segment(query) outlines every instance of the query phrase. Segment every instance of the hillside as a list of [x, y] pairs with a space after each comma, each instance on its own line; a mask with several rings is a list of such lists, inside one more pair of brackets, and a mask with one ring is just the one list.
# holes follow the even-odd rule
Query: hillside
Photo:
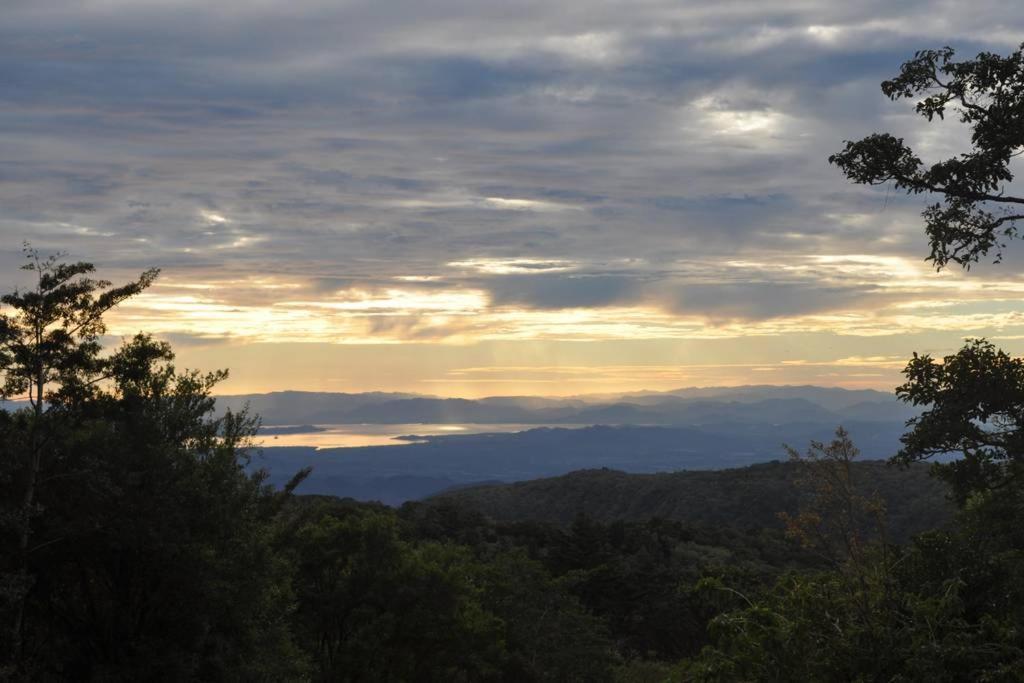
[[[646, 474], [633, 474], [607, 469], [581, 470], [557, 477], [506, 484], [477, 485], [443, 492], [428, 499], [434, 503], [451, 503], [484, 513], [498, 521], [530, 520], [569, 524], [580, 512], [599, 521], [643, 521], [655, 517], [697, 524], [723, 525], [741, 529], [780, 525], [777, 513], [795, 511], [799, 495], [793, 483], [798, 467], [790, 462], [772, 462], [734, 469]], [[945, 486], [929, 476], [925, 465], [903, 470], [888, 466], [884, 461], [855, 462], [855, 479], [864, 493], [877, 492], [886, 502], [892, 539], [902, 541], [916, 533], [948, 523], [954, 507], [945, 499]]]

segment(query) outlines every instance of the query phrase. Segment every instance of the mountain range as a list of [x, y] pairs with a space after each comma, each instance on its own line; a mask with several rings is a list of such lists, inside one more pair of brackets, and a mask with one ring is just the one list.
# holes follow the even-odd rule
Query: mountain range
[[[634, 474], [727, 469], [786, 459], [785, 443], [802, 451], [811, 440], [828, 441], [839, 424], [847, 429], [866, 459], [887, 459], [898, 451], [907, 421], [919, 413], [885, 392], [809, 386], [754, 386], [680, 389], [676, 391], [566, 397], [535, 397], [515, 396], [468, 399], [379, 392], [355, 394], [292, 391], [217, 397], [217, 411], [247, 407], [262, 418], [264, 435], [310, 434], [323, 430], [322, 425], [408, 425], [411, 433], [395, 442], [402, 445], [318, 449], [312, 446], [262, 447], [251, 465], [267, 470], [271, 483], [281, 484], [302, 467], [313, 467], [300, 492], [377, 500], [393, 505], [434, 495], [447, 489], [489, 482], [515, 482], [562, 475], [579, 470], [606, 468]], [[416, 424], [482, 425], [524, 425], [524, 430], [510, 433], [473, 433], [416, 436]], [[20, 403], [6, 403], [0, 408], [17, 409]]]
[[[829, 440], [835, 425], [790, 423], [785, 425], [727, 424], [708, 428], [645, 426], [592, 426], [578, 429], [543, 427], [516, 433], [425, 436], [408, 445], [326, 449], [298, 447], [264, 448], [254, 463], [270, 472], [272, 483], [280, 484], [301, 467], [313, 467], [313, 472], [300, 491], [396, 504], [427, 496], [453, 486], [485, 482], [512, 482], [560, 475], [575, 470], [602, 467], [636, 473], [647, 473], [721, 469], [785, 459], [784, 442], [802, 449], [810, 440]], [[867, 459], [890, 457], [898, 449], [901, 423], [860, 422], [846, 425]]]
[[449, 398], [389, 393], [339, 394], [294, 391], [218, 397], [218, 408], [237, 410], [247, 405], [268, 425], [325, 424], [488, 424], [583, 425], [597, 424], [693, 426], [734, 424], [838, 423], [853, 421], [905, 422], [917, 412], [899, 401], [893, 395], [871, 390], [853, 390], [808, 386], [749, 386], [739, 387], [682, 389], [670, 392], [617, 395], [596, 395], [566, 398], [526, 397], [494, 397], [478, 399]]

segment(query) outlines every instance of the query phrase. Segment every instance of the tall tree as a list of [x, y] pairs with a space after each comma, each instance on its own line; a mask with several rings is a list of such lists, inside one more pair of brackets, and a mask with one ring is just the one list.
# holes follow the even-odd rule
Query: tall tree
[[324, 504], [310, 509], [300, 521], [288, 549], [296, 568], [294, 583], [298, 597], [296, 634], [314, 658], [314, 679], [328, 681], [476, 681], [501, 680], [501, 669], [506, 657], [499, 619], [482, 607], [481, 569], [465, 548], [433, 542], [412, 544], [401, 537], [397, 517], [389, 510], [351, 509], [343, 505]]
[[[1019, 680], [1024, 669], [1024, 645], [1021, 640], [1022, 519], [1024, 508], [1024, 363], [979, 338], [940, 360], [916, 353], [903, 372], [907, 381], [897, 389], [898, 397], [923, 409], [908, 425], [912, 429], [902, 437], [903, 448], [892, 460], [904, 466], [920, 460], [938, 460], [933, 470], [952, 487], [954, 497], [962, 507], [955, 529], [924, 534], [885, 573], [887, 580], [861, 594], [886, 596], [884, 601], [871, 600], [863, 635], [874, 641], [883, 633], [892, 656], [853, 665], [842, 660], [828, 664], [833, 671], [864, 671], [881, 661], [885, 680]], [[927, 166], [903, 140], [888, 134], [875, 134], [847, 145], [828, 159], [857, 184], [891, 184], [909, 194], [937, 194], [942, 200], [925, 208], [923, 215], [932, 250], [928, 258], [939, 270], [952, 262], [966, 269], [989, 254], [1000, 262], [1005, 240], [1016, 236], [1024, 214], [1024, 197], [1012, 195], [1013, 161], [1024, 149], [1024, 46], [1006, 57], [985, 52], [970, 60], [955, 61], [952, 48], [920, 51], [881, 90], [891, 99], [917, 98], [916, 111], [930, 122], [953, 110], [970, 129], [971, 151]], [[842, 643], [833, 643], [812, 661], [827, 661], [848, 642], [856, 642], [858, 625], [835, 620], [835, 630], [842, 633]], [[828, 599], [812, 612], [847, 616], [851, 609], [834, 603], [836, 592], [815, 590]], [[775, 637], [801, 620], [790, 616], [761, 631]], [[791, 605], [808, 604], [797, 587], [781, 595]], [[747, 665], [756, 649], [749, 644], [740, 649]], [[745, 620], [736, 622], [744, 627], [739, 636], [752, 632]], [[886, 651], [877, 643], [867, 648], [874, 653]], [[804, 667], [809, 660], [798, 656], [795, 661]], [[805, 587], [828, 585], [816, 580]]]
[[[927, 166], [903, 140], [887, 133], [877, 133], [856, 141], [847, 141], [844, 149], [828, 158], [854, 183], [873, 185], [889, 183], [910, 194], [934, 194], [942, 199], [924, 209], [925, 228], [931, 244], [929, 259], [939, 270], [951, 262], [966, 268], [988, 254], [1000, 262], [1005, 239], [1015, 237], [1024, 215], [1024, 196], [1012, 194], [1013, 162], [1024, 150], [1024, 45], [1005, 57], [984, 51], [972, 59], [956, 61], [953, 48], [919, 51], [901, 67], [899, 75], [880, 84], [884, 94], [892, 100], [916, 99], [916, 111], [931, 123], [952, 110], [970, 130], [971, 150]], [[1024, 462], [1024, 432], [1020, 417], [1024, 399], [1024, 376], [1019, 362], [983, 340], [972, 341], [940, 364], [928, 355], [915, 355], [904, 371], [907, 381], [896, 392], [901, 399], [925, 408], [924, 414], [908, 423], [913, 429], [903, 437], [903, 448], [894, 460], [903, 464], [958, 452], [964, 457], [958, 462], [936, 466], [962, 504], [976, 491], [987, 491], [1017, 482]]]
[[0, 518], [0, 561], [3, 573], [6, 667], [1, 677], [29, 680], [289, 680], [301, 674], [304, 659], [291, 644], [288, 619], [292, 603], [287, 562], [274, 554], [272, 539], [276, 514], [298, 479], [279, 494], [265, 485], [265, 474], [249, 467], [249, 447], [258, 421], [244, 412], [215, 416], [212, 390], [227, 372], [177, 371], [170, 346], [141, 333], [108, 353], [100, 345], [105, 312], [151, 285], [157, 271], [147, 271], [136, 281], [117, 289], [91, 277], [93, 265], [42, 258], [29, 249], [29, 270], [36, 274], [36, 287], [1, 299], [14, 311], [3, 316], [0, 349], [5, 397], [26, 399], [27, 408], [0, 412], [0, 505], [11, 505]]
[[853, 464], [860, 454], [845, 429], [838, 427], [833, 440], [828, 443], [812, 441], [804, 456], [787, 445], [790, 461], [800, 466], [801, 472], [795, 483], [801, 493], [800, 509], [793, 516], [784, 512], [778, 516], [786, 524], [787, 533], [835, 568], [845, 564], [858, 569], [867, 563], [866, 557], [870, 543], [881, 540], [883, 544], [887, 542], [884, 500], [875, 492], [867, 495], [858, 490], [853, 477]]
[[90, 278], [95, 266], [88, 263], [61, 263], [59, 254], [45, 258], [26, 243], [24, 252], [28, 261], [22, 268], [36, 275], [32, 288], [7, 294], [0, 299], [12, 312], [0, 312], [0, 399], [26, 398], [31, 409], [20, 423], [29, 432], [17, 452], [11, 454], [16, 462], [7, 462], [8, 478], [14, 489], [10, 493], [18, 506], [6, 515], [17, 541], [13, 554], [13, 566], [6, 567], [6, 597], [12, 604], [7, 647], [15, 660], [20, 654], [24, 600], [32, 578], [27, 575], [28, 556], [32, 551], [32, 522], [39, 512], [37, 502], [40, 474], [48, 460], [59, 456], [51, 417], [71, 403], [80, 401], [96, 390], [105, 373], [108, 364], [101, 358], [99, 338], [105, 331], [103, 315], [120, 303], [149, 287], [159, 274], [157, 268], [146, 271], [137, 280], [113, 289], [108, 281]]
[[901, 464], [930, 459], [952, 453], [961, 453], [962, 459], [933, 463], [934, 470], [952, 487], [956, 499], [963, 505], [973, 493], [995, 492], [1024, 484], [1024, 360], [1012, 357], [985, 340], [973, 340], [956, 353], [945, 356], [940, 362], [928, 355], [915, 355], [905, 370], [907, 381], [897, 389], [897, 395], [907, 402], [928, 408], [909, 423], [913, 429], [902, 437], [903, 447], [894, 459]]
[[971, 151], [927, 165], [903, 140], [888, 133], [875, 133], [857, 141], [847, 141], [843, 150], [829, 157], [829, 162], [839, 167], [852, 182], [871, 185], [892, 183], [895, 188], [911, 194], [936, 194], [942, 199], [924, 209], [923, 216], [931, 247], [929, 259], [940, 269], [952, 261], [966, 268], [993, 251], [996, 262], [1001, 259], [1002, 240], [1016, 236], [1019, 223], [1024, 219], [1024, 197], [1007, 193], [1014, 176], [1011, 164], [1024, 148], [1024, 45], [1005, 57], [984, 51], [971, 60], [955, 61], [953, 48], [920, 51], [901, 67], [899, 75], [880, 84], [884, 94], [892, 100], [917, 98], [916, 111], [930, 122], [944, 119], [948, 109], [954, 110], [960, 121], [971, 129]]

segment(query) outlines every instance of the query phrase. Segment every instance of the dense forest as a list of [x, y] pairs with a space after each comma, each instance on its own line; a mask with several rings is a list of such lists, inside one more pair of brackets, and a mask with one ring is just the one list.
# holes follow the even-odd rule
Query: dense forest
[[[212, 392], [226, 374], [178, 371], [171, 346], [144, 333], [104, 350], [104, 314], [155, 281], [154, 270], [119, 288], [93, 278], [92, 264], [67, 262], [26, 249], [33, 286], [4, 296], [0, 327], [1, 397], [24, 405], [0, 415], [0, 677], [8, 680], [467, 681], [1006, 681], [1024, 679], [1024, 428], [1024, 362], [978, 339], [942, 359], [914, 355], [896, 394], [924, 412], [911, 420], [892, 465], [909, 471], [888, 473], [878, 464], [857, 465], [857, 448], [840, 427], [831, 441], [788, 452], [791, 465], [624, 484], [616, 473], [585, 473], [511, 489], [477, 489], [394, 508], [333, 498], [296, 496], [305, 470], [279, 489], [268, 485], [252, 442], [259, 420], [245, 411], [216, 414]], [[958, 103], [975, 132], [976, 155], [926, 168], [899, 139], [878, 135], [849, 145], [832, 159], [857, 183], [894, 182], [899, 189], [947, 196], [925, 213], [935, 264], [968, 263], [998, 247], [999, 232], [1020, 216], [994, 216], [982, 203], [1010, 201], [994, 189], [1012, 178], [1006, 166], [1021, 145], [1024, 57], [987, 55], [958, 64], [949, 50], [922, 52], [882, 88], [893, 99], [938, 90], [917, 106], [929, 118]], [[694, 497], [704, 509], [745, 500], [746, 514], [684, 514], [686, 506], [665, 507], [673, 495]], [[916, 464], [951, 452], [961, 456], [930, 467], [952, 502], [944, 507]], [[616, 501], [634, 495], [652, 496], [650, 519]], [[594, 507], [579, 495], [596, 477], [605, 486], [586, 489], [606, 498]], [[607, 506], [631, 510], [615, 520]], [[765, 485], [751, 498], [751, 480]]]
[[[779, 513], [794, 514], [800, 507], [802, 492], [797, 483], [803, 472], [799, 462], [774, 462], [733, 469], [635, 474], [606, 469], [577, 471], [558, 477], [505, 484], [492, 484], [457, 488], [434, 496], [432, 501], [479, 511], [492, 519], [507, 522], [532, 520], [568, 525], [579, 513], [601, 522], [629, 521], [643, 522], [653, 518], [741, 529], [782, 526]], [[947, 525], [955, 507], [948, 501], [944, 485], [928, 475], [928, 467], [918, 463], [906, 468], [892, 468], [883, 461], [854, 461], [851, 479], [861, 495], [878, 495], [885, 504], [889, 538], [902, 543], [921, 532]]]

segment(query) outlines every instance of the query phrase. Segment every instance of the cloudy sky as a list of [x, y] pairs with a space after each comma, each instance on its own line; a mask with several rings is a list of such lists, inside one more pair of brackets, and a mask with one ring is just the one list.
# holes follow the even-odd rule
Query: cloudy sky
[[1012, 245], [1004, 264], [936, 274], [923, 259], [928, 251], [919, 214], [927, 199], [849, 185], [825, 160], [847, 140], [883, 129], [906, 137], [927, 162], [965, 149], [956, 125], [924, 125], [906, 103], [889, 103], [877, 86], [917, 49], [953, 45], [965, 57], [986, 49], [1006, 53], [1024, 40], [1024, 8], [1016, 1], [665, 0], [532, 2], [463, 0], [222, 0], [4, 0], [0, 26], [0, 285], [17, 285], [21, 241], [94, 262], [115, 281], [154, 265], [164, 269], [158, 284], [110, 318], [112, 336], [146, 329], [173, 341], [185, 366], [232, 368], [227, 392], [299, 389], [350, 391], [380, 389], [469, 396], [518, 393], [562, 394], [720, 384], [795, 383], [891, 388], [911, 351], [950, 353], [965, 336], [989, 336], [1011, 351], [1024, 351], [1024, 245]]

